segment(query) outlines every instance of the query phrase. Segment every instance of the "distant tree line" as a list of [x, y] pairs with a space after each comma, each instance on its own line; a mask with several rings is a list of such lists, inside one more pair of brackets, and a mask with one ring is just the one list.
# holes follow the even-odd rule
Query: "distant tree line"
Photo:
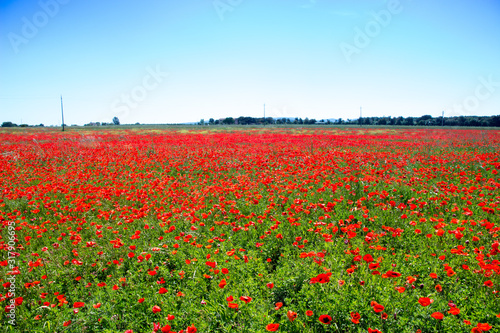
[[[207, 125], [231, 125], [235, 124], [240, 125], [260, 125], [283, 124], [308, 124], [312, 125], [318, 122], [314, 119], [310, 119], [306, 117], [305, 119], [299, 118], [282, 118], [262, 117], [258, 118], [250, 117], [244, 117], [242, 116], [237, 118], [229, 117], [215, 120], [211, 117]], [[201, 120], [199, 124], [202, 125], [206, 125], [205, 121]]]
[[15, 123], [8, 121], [2, 123], [1, 127], [44, 127], [44, 124], [42, 124], [31, 126], [27, 124], [22, 124], [18, 125]]
[[[490, 116], [470, 116], [448, 117], [433, 117], [429, 115], [418, 117], [364, 117], [356, 119], [350, 119], [344, 120], [341, 118], [333, 120], [320, 120], [305, 118], [306, 119], [299, 118], [245, 117], [242, 116], [237, 118], [229, 117], [218, 119], [210, 118], [207, 124], [203, 119], [197, 125], [293, 125], [328, 125], [332, 124], [339, 125], [364, 125], [425, 126], [462, 126], [485, 127], [500, 127], [500, 115]], [[113, 117], [112, 123], [98, 122], [91, 122], [83, 126], [99, 126], [120, 125], [119, 118]], [[32, 126], [25, 124], [18, 125], [10, 121], [6, 121], [1, 124], [1, 127], [45, 127], [41, 124]]]
[[[112, 119], [112, 123], [100, 122], [93, 122], [83, 125], [86, 126], [99, 126], [116, 125], [120, 125], [120, 122], [117, 116]], [[7, 121], [2, 123], [1, 127], [44, 127], [44, 124], [42, 124], [31, 126], [27, 124], [24, 124], [18, 125], [10, 121]], [[70, 126], [78, 126], [74, 124]], [[69, 126], [65, 124], [64, 124], [64, 126]]]
[[425, 115], [420, 117], [365, 117], [355, 120], [351, 120], [345, 123], [364, 125], [385, 125], [408, 126], [462, 126], [485, 127], [500, 127], [500, 115], [492, 116], [470, 116], [448, 117], [433, 117], [429, 115]]
[[305, 118], [281, 118], [263, 117], [259, 118], [249, 117], [240, 117], [236, 118], [230, 117], [214, 120], [212, 117], [207, 124], [203, 119], [197, 124], [202, 125], [246, 125], [297, 124], [302, 125], [327, 124], [344, 125], [383, 125], [406, 126], [463, 126], [486, 127], [500, 127], [500, 115], [492, 116], [470, 116], [448, 117], [433, 117], [430, 115], [426, 115], [419, 117], [363, 117], [356, 119], [350, 119], [344, 120], [341, 118], [334, 120], [320, 120]]

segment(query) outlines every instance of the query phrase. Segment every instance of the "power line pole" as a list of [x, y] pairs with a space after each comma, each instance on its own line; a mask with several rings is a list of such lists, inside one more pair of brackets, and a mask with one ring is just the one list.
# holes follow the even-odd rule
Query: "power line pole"
[[265, 107], [265, 103], [264, 105], [264, 109], [263, 107], [264, 113], [264, 127], [266, 123]]
[[61, 94], [61, 106], [62, 122], [62, 131], [64, 131], [64, 120], [63, 105], [63, 99]]

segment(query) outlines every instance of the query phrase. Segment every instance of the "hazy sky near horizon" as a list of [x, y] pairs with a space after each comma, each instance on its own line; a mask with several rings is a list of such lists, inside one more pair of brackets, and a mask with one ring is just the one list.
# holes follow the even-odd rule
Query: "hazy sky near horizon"
[[91, 121], [110, 122], [115, 115], [124, 123], [170, 123], [195, 122], [201, 119], [246, 116], [261, 117], [266, 103], [266, 117], [357, 118], [362, 105], [364, 116], [440, 116], [443, 110], [446, 116], [500, 114], [500, 1], [492, 0], [463, 1], [437, 0], [199, 0], [101, 1], [54, 0], [26, 1], [0, 0], [0, 122], [60, 124], [60, 94], [64, 99], [65, 123], [82, 125]]

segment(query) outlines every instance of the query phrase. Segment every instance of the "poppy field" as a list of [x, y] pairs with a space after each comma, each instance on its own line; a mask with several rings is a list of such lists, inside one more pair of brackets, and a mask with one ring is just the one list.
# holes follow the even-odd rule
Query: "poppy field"
[[426, 129], [298, 128], [197, 127], [172, 129], [115, 128], [107, 130], [75, 130], [63, 132], [47, 129], [0, 131], [0, 306], [0, 331], [7, 332], [368, 332], [500, 332], [500, 178], [500, 131]]

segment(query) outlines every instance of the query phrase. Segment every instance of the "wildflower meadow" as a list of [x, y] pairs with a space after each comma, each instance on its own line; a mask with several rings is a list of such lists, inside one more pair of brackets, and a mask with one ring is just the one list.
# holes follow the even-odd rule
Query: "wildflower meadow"
[[188, 332], [498, 332], [500, 328], [500, 204], [500, 130], [298, 127], [282, 128], [236, 127], [123, 128], [118, 126], [107, 130], [78, 129], [62, 132], [47, 128], [1, 130], [0, 135], [0, 306], [0, 332]]

